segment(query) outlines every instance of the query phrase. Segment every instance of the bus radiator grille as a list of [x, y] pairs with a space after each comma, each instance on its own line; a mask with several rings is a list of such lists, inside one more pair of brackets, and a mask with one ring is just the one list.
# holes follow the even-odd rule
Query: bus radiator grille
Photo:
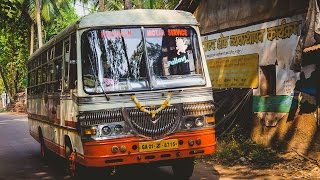
[[[162, 110], [158, 113], [156, 115], [153, 119], [150, 114], [143, 112], [136, 108], [133, 108], [127, 109], [128, 114], [128, 118], [133, 130], [139, 135], [150, 137], [154, 139], [160, 138], [169, 134], [173, 133], [177, 130], [180, 123], [181, 115], [182, 111], [181, 110], [182, 105], [173, 105], [175, 106], [170, 106]], [[146, 107], [149, 111], [154, 110], [158, 108], [159, 107]]]

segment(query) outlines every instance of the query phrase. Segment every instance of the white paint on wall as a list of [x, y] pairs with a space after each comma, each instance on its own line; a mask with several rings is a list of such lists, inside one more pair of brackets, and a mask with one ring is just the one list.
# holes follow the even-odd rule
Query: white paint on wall
[[[205, 53], [207, 61], [211, 61], [219, 58], [231, 56], [235, 56], [258, 53], [259, 55], [259, 66], [276, 65], [276, 76], [277, 80], [276, 89], [276, 95], [292, 95], [295, 84], [298, 79], [299, 74], [290, 69], [294, 59], [295, 52], [300, 36], [301, 26], [305, 15], [297, 15], [292, 17], [283, 18], [276, 20], [229, 31], [202, 36], [205, 49]], [[263, 39], [261, 39], [257, 42], [251, 43], [247, 43], [236, 46], [231, 46], [231, 36], [257, 32], [261, 31], [256, 35], [262, 38], [261, 34], [263, 34]], [[270, 30], [274, 28], [281, 29], [277, 32], [280, 37], [282, 32], [289, 31], [287, 28], [298, 27], [298, 33], [290, 33], [289, 37], [282, 38], [270, 38], [271, 32]], [[224, 37], [227, 41], [227, 45], [219, 49], [219, 43], [220, 45]], [[252, 92], [255, 95], [260, 95], [260, 86]], [[248, 36], [243, 36], [246, 38], [251, 38]]]
[[316, 67], [316, 65], [314, 64], [313, 64], [306, 66], [302, 67], [301, 72], [303, 72], [305, 76], [306, 80], [307, 79], [311, 77], [311, 73], [315, 71]]

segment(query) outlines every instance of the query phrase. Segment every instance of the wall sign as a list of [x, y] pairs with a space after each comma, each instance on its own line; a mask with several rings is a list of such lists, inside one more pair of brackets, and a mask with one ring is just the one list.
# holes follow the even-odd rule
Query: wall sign
[[[253, 92], [254, 95], [260, 95], [259, 78], [258, 74], [252, 72], [257, 72], [260, 66], [276, 65], [276, 95], [291, 95], [297, 79], [297, 74], [290, 69], [291, 65], [293, 61], [296, 48], [300, 37], [302, 22], [304, 18], [304, 15], [297, 15], [292, 17], [284, 18], [229, 31], [209, 34], [202, 36], [203, 44], [212, 82], [212, 86], [215, 88], [256, 88]], [[217, 66], [217, 64], [227, 60], [230, 57], [235, 57], [228, 60], [230, 61], [234, 60], [239, 61], [240, 56], [246, 56], [245, 62], [248, 63], [239, 69], [236, 67], [230, 68], [225, 65]], [[258, 58], [257, 63], [253, 63], [253, 59], [252, 54], [257, 54]], [[225, 76], [228, 78], [217, 77], [215, 76]], [[231, 76], [235, 76], [233, 83]], [[235, 72], [229, 73], [233, 68]], [[245, 69], [245, 68], [250, 63], [249, 68]], [[234, 65], [236, 62], [229, 63]], [[215, 68], [223, 68], [218, 70]], [[243, 81], [243, 83], [239, 83], [239, 81]]]
[[228, 57], [220, 58], [210, 61], [207, 61], [209, 72], [211, 79], [213, 89], [214, 88], [258, 88], [258, 61], [259, 59], [258, 54], [252, 54], [250, 55], [232, 56]]

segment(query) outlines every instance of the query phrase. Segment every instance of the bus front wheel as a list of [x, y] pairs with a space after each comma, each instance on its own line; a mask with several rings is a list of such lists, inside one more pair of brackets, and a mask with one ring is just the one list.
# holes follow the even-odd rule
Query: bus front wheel
[[194, 168], [194, 158], [184, 158], [182, 159], [178, 159], [173, 163], [172, 168], [174, 176], [178, 179], [188, 179], [192, 176]]
[[72, 146], [70, 140], [67, 140], [65, 143], [65, 166], [67, 174], [71, 176], [71, 177], [75, 177], [77, 176], [76, 167], [75, 157], [75, 153], [72, 148]]

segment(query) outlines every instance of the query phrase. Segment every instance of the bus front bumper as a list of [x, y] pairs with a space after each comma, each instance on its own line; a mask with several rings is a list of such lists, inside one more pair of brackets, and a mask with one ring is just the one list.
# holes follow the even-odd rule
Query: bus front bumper
[[[161, 161], [165, 161], [179, 158], [183, 158], [199, 156], [211, 154], [215, 152], [215, 133], [214, 128], [208, 128], [200, 130], [188, 131], [179, 132], [157, 141], [168, 141], [172, 140], [179, 143], [178, 147], [170, 149], [150, 151], [144, 151], [139, 148], [139, 143], [148, 142], [144, 139], [139, 137], [122, 138], [118, 139], [106, 140], [92, 140], [83, 142], [84, 155], [80, 154], [77, 154], [76, 158], [79, 163], [85, 166], [90, 167], [97, 167], [116, 166], [130, 164], [148, 163], [152, 162]], [[154, 140], [149, 140], [150, 143], [154, 142]]]

